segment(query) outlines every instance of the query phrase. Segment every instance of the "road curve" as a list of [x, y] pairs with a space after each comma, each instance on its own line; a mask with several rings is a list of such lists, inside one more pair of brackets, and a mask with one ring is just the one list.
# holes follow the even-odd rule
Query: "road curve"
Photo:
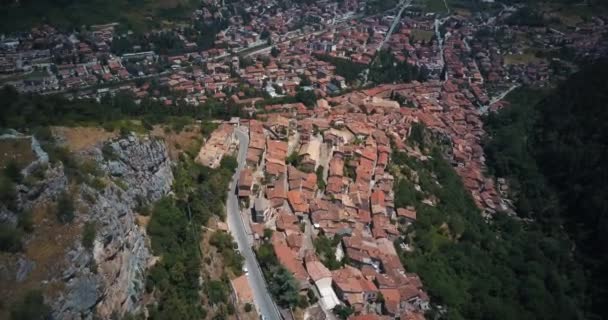
[[239, 146], [237, 159], [238, 163], [238, 168], [233, 176], [228, 193], [226, 206], [227, 210], [227, 222], [231, 233], [238, 245], [239, 250], [244, 258], [244, 263], [248, 271], [248, 280], [254, 296], [254, 302], [258, 313], [268, 320], [281, 320], [282, 318], [276, 305], [273, 300], [267, 287], [261, 270], [251, 246], [249, 242], [249, 236], [245, 228], [243, 220], [240, 214], [240, 210], [237, 196], [235, 192], [240, 171], [244, 168], [249, 140], [248, 135], [237, 127], [235, 134], [239, 142]]

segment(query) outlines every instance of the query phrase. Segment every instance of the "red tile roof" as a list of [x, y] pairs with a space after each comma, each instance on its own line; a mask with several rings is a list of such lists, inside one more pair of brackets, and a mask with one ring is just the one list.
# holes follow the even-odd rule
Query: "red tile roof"
[[307, 281], [308, 277], [308, 274], [304, 268], [301, 261], [297, 259], [296, 253], [286, 245], [278, 242], [273, 242], [274, 250], [280, 263], [287, 269], [294, 274], [294, 277], [299, 281]]
[[309, 208], [307, 201], [305, 200], [302, 192], [297, 190], [292, 190], [288, 192], [287, 193], [287, 197], [290, 205], [292, 209], [293, 210], [297, 213], [303, 213], [308, 212], [308, 208]]

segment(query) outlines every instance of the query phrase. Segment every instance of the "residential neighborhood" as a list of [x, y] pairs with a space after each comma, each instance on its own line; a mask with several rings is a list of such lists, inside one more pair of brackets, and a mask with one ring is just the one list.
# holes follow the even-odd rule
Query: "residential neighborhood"
[[[428, 189], [442, 189], [440, 173], [424, 171], [413, 164], [435, 164], [433, 157], [444, 159], [470, 197], [460, 197], [461, 203], [468, 201], [488, 224], [497, 216], [516, 217], [516, 198], [505, 178], [493, 176], [486, 150], [488, 141], [487, 116], [510, 106], [507, 95], [521, 87], [546, 93], [588, 63], [608, 54], [608, 17], [600, 14], [574, 18], [550, 5], [537, 16], [528, 14], [526, 5], [486, 1], [468, 7], [449, 1], [438, 1], [440, 9], [430, 9], [430, 1], [386, 1], [345, 0], [293, 1], [202, 1], [186, 20], [176, 24], [164, 21], [158, 29], [137, 32], [117, 21], [68, 30], [44, 23], [20, 32], [0, 35], [0, 87], [11, 86], [23, 95], [60, 96], [72, 102], [86, 101], [115, 106], [125, 103], [136, 126], [156, 128], [146, 120], [134, 120], [146, 110], [162, 110], [167, 119], [188, 118], [192, 123], [187, 130], [201, 130], [190, 159], [176, 157], [195, 173], [173, 172], [177, 179], [190, 179], [222, 188], [200, 188], [184, 183], [181, 192], [200, 192], [204, 201], [198, 207], [218, 216], [200, 230], [229, 236], [229, 254], [216, 245], [215, 254], [223, 253], [234, 258], [237, 272], [215, 270], [230, 287], [231, 311], [213, 310], [208, 314], [230, 314], [226, 319], [251, 319], [406, 320], [439, 319], [451, 314], [434, 287], [425, 286], [424, 269], [408, 261], [422, 242], [433, 250], [443, 239], [418, 239], [415, 227], [422, 221], [454, 244], [464, 237], [479, 242], [482, 235], [452, 231], [466, 222], [449, 216], [437, 227], [428, 212], [441, 212], [442, 199]], [[283, 289], [270, 274], [286, 269], [296, 291], [286, 304], [275, 294]], [[188, 227], [192, 221], [192, 193], [180, 199], [187, 208]], [[563, 244], [557, 240], [537, 239], [549, 249]], [[543, 274], [544, 281], [563, 286], [555, 274]], [[176, 137], [171, 149], [182, 149], [179, 130], [173, 129]], [[467, 283], [469, 291], [495, 284]], [[208, 198], [226, 203], [206, 207]], [[519, 271], [532, 268], [522, 259]], [[136, 199], [138, 211], [149, 210]], [[121, 127], [122, 139], [132, 133]], [[104, 149], [101, 157], [113, 158]], [[493, 242], [479, 244], [492, 249]], [[168, 136], [172, 128], [163, 127]]]

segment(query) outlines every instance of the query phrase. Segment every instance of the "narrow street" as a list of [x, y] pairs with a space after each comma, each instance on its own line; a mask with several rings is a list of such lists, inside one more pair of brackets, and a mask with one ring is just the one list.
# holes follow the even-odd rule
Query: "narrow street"
[[230, 231], [238, 245], [239, 250], [244, 258], [244, 265], [247, 267], [249, 284], [253, 292], [255, 305], [258, 312], [264, 319], [273, 320], [278, 320], [282, 319], [278, 309], [274, 302], [266, 285], [264, 277], [250, 243], [248, 234], [241, 216], [237, 195], [235, 193], [236, 188], [240, 171], [244, 168], [249, 141], [248, 134], [237, 127], [235, 134], [239, 142], [238, 157], [237, 155], [238, 167], [233, 177], [228, 193], [226, 206], [227, 214], [227, 221]]
[[490, 103], [486, 105], [481, 107], [479, 111], [481, 115], [482, 114], [486, 114], [488, 111], [491, 105], [503, 99], [511, 92], [519, 87], [519, 85], [512, 85], [510, 88], [501, 93], [497, 96], [491, 99]]
[[[412, 0], [401, 0], [397, 7], [401, 6], [390, 27], [384, 39], [380, 43], [376, 49], [376, 53], [380, 51], [385, 44], [390, 38], [391, 35], [401, 20], [401, 16], [404, 10], [411, 5]], [[366, 69], [361, 72], [363, 79], [363, 83], [367, 83], [369, 74], [370, 67], [374, 64], [377, 54], [376, 54], [368, 65]]]

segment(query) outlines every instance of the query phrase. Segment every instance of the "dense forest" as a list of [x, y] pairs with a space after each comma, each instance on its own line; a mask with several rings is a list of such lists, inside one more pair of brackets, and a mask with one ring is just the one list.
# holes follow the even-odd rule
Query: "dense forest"
[[78, 29], [84, 25], [101, 24], [116, 22], [131, 30], [144, 31], [147, 27], [159, 24], [162, 19], [168, 19], [187, 18], [200, 2], [191, 0], [171, 0], [161, 1], [139, 0], [27, 0], [20, 1], [6, 0], [0, 0], [0, 32], [23, 31], [40, 24], [47, 23], [61, 29], [68, 30]]
[[608, 313], [605, 307], [608, 302], [608, 277], [605, 272], [608, 268], [608, 189], [604, 186], [608, 175], [608, 133], [604, 126], [608, 118], [608, 83], [604, 80], [608, 73], [608, 62], [603, 61], [583, 68], [555, 90], [545, 94], [524, 89], [516, 92], [507, 98], [512, 104], [498, 113], [489, 115], [486, 121], [486, 128], [489, 133], [486, 149], [490, 166], [497, 176], [508, 178], [518, 212], [522, 216], [533, 219], [546, 233], [557, 234], [564, 228], [576, 245], [566, 245], [562, 250], [574, 249], [574, 259], [584, 268], [587, 278], [587, 294], [589, 298], [582, 307], [587, 308], [586, 319], [607, 319]]
[[367, 65], [355, 62], [345, 58], [334, 57], [327, 55], [322, 55], [314, 55], [320, 60], [325, 61], [330, 63], [336, 67], [336, 74], [337, 74], [345, 78], [345, 81], [350, 84], [357, 80], [360, 75], [367, 67]]
[[118, 55], [136, 51], [134, 47], [139, 46], [138, 51], [154, 51], [162, 55], [172, 55], [203, 50], [207, 50], [213, 47], [217, 33], [228, 27], [228, 21], [224, 19], [215, 19], [212, 21], [206, 21], [198, 20], [191, 26], [183, 27], [181, 31], [184, 37], [188, 40], [197, 44], [197, 46], [188, 49], [184, 47], [184, 42], [178, 33], [173, 30], [153, 32], [138, 33], [134, 33], [130, 35], [115, 36], [111, 44], [112, 52]]
[[426, 289], [436, 306], [430, 313], [429, 318], [460, 319], [474, 320], [479, 319], [507, 320], [512, 319], [583, 319], [582, 309], [584, 284], [582, 272], [573, 261], [567, 240], [560, 236], [548, 234], [535, 224], [528, 224], [503, 214], [498, 214], [490, 224], [485, 220], [458, 176], [436, 144], [426, 141], [423, 151], [430, 156], [425, 162], [398, 151], [392, 157], [394, 165], [391, 169], [398, 178], [395, 185], [395, 203], [401, 206], [411, 205], [416, 208], [418, 220], [413, 226], [403, 230], [406, 241], [415, 249], [409, 253], [396, 242], [403, 263], [407, 269], [420, 275]]
[[239, 115], [239, 108], [229, 103], [223, 103], [211, 99], [205, 104], [198, 106], [182, 104], [168, 108], [159, 101], [148, 99], [142, 100], [140, 104], [136, 104], [132, 95], [125, 93], [120, 93], [113, 97], [107, 95], [98, 102], [92, 99], [86, 100], [70, 100], [58, 95], [45, 96], [20, 94], [12, 87], [6, 86], [0, 89], [0, 129], [7, 129], [26, 130], [37, 127], [57, 125], [89, 125], [110, 126], [127, 119], [137, 119], [148, 125], [169, 121], [176, 117], [188, 117], [202, 120], [219, 119], [228, 119], [232, 116]]
[[409, 82], [413, 80], [425, 81], [428, 75], [428, 70], [409, 64], [406, 61], [402, 62], [397, 61], [390, 50], [380, 50], [377, 54], [373, 62], [370, 67], [369, 74], [369, 79], [377, 84], [384, 83]]

